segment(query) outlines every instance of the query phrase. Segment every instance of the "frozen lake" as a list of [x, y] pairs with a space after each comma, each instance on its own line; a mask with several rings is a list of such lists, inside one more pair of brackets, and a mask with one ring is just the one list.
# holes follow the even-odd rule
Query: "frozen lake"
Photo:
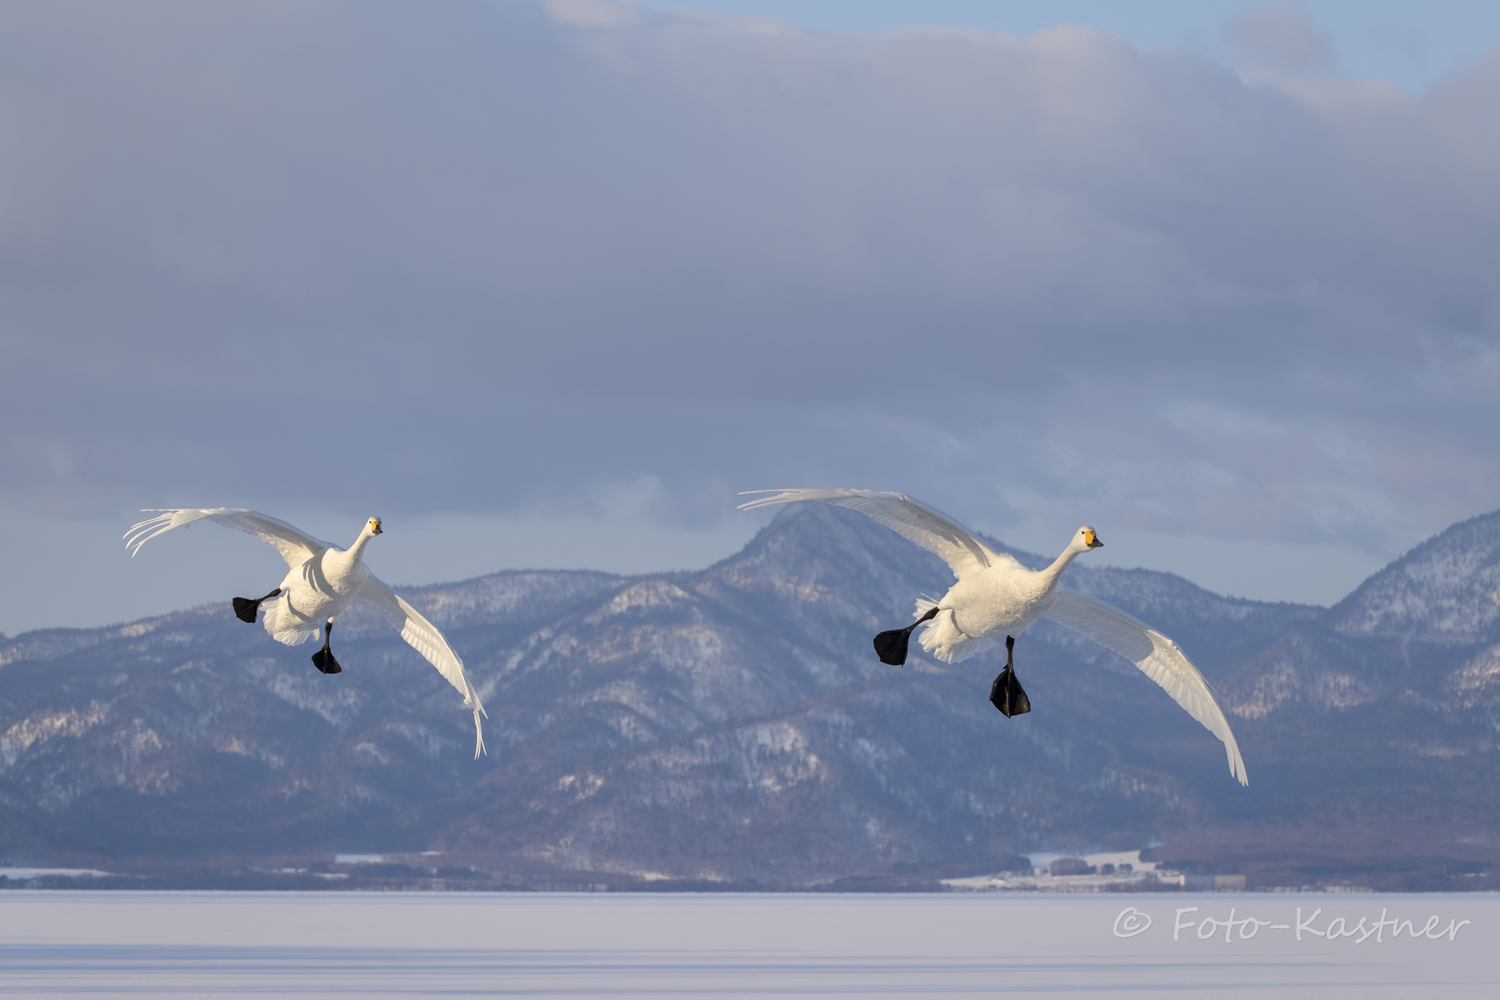
[[0, 891], [0, 997], [545, 997], [973, 997], [1007, 995], [1066, 997], [1489, 998], [1500, 981], [1500, 897], [1485, 895], [1108, 894], [1068, 897], [1027, 894], [920, 895], [382, 894], [169, 893]]

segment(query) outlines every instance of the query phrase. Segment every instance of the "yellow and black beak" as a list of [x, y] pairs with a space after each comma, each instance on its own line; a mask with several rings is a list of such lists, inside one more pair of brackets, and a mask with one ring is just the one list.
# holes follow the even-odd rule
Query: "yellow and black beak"
[[371, 519], [371, 524], [372, 534], [376, 535], [383, 534], [382, 523], [377, 517], [376, 519]]
[[1098, 538], [1095, 532], [1091, 530], [1087, 530], [1084, 534], [1087, 547], [1091, 549], [1103, 547], [1103, 543]]

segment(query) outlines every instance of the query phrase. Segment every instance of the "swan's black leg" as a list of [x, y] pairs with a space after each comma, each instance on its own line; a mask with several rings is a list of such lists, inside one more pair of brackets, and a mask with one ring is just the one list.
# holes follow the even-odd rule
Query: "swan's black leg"
[[888, 665], [904, 665], [907, 655], [910, 635], [917, 626], [935, 617], [939, 609], [934, 607], [907, 628], [883, 632], [874, 637], [873, 644], [880, 660]]
[[237, 617], [244, 622], [253, 624], [256, 620], [256, 615], [259, 607], [262, 602], [280, 595], [282, 591], [279, 587], [260, 599], [252, 600], [236, 597], [232, 599], [233, 608]]
[[331, 652], [330, 645], [333, 620], [329, 619], [325, 627], [325, 641], [321, 649], [313, 654], [312, 660], [318, 670], [325, 674], [335, 674], [341, 672], [341, 667]]
[[1006, 636], [1007, 662], [1003, 670], [994, 680], [989, 701], [1006, 717], [1028, 713], [1031, 709], [1029, 700], [1014, 674], [1013, 655], [1014, 637]]

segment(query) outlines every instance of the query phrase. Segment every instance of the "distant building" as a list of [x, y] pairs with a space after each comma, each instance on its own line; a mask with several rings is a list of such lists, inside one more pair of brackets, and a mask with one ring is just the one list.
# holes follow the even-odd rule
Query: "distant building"
[[1178, 884], [1191, 891], [1244, 891], [1246, 886], [1246, 878], [1244, 874], [1232, 875], [1205, 875], [1183, 874], [1177, 876]]

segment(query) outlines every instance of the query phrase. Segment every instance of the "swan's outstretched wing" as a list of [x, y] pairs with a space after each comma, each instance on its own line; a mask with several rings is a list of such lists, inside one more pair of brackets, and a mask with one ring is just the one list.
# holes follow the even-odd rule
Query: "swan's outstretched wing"
[[137, 523], [125, 535], [127, 547], [133, 557], [146, 542], [172, 529], [206, 519], [227, 527], [253, 535], [277, 549], [289, 567], [294, 568], [328, 548], [328, 544], [310, 536], [284, 521], [247, 509], [214, 508], [210, 509], [147, 509], [142, 512], [156, 513], [157, 517]]
[[1128, 659], [1160, 686], [1195, 719], [1224, 742], [1231, 772], [1244, 786], [1248, 784], [1245, 766], [1232, 731], [1203, 677], [1173, 641], [1127, 613], [1110, 605], [1058, 588], [1046, 616], [1087, 636]]
[[391, 624], [399, 630], [403, 639], [432, 664], [464, 697], [464, 706], [472, 708], [476, 730], [476, 760], [485, 750], [480, 719], [482, 714], [487, 715], [473, 686], [467, 677], [462, 661], [451, 648], [440, 631], [387, 585], [371, 574], [362, 585], [357, 596], [376, 605]]
[[916, 500], [898, 493], [848, 489], [788, 489], [748, 491], [740, 495], [760, 493], [773, 494], [740, 505], [739, 509], [747, 510], [769, 505], [807, 500], [817, 500], [857, 510], [936, 554], [948, 564], [959, 579], [989, 567], [997, 561], [1015, 561], [1011, 556], [995, 553], [976, 539], [964, 528], [942, 513]]

